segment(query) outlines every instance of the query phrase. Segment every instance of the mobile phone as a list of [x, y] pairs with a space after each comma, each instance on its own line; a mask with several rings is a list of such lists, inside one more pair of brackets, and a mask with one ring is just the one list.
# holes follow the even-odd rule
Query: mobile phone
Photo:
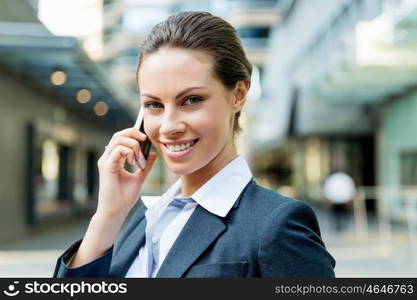
[[[140, 155], [136, 162], [139, 168], [144, 169], [146, 166], [146, 161], [148, 157], [152, 144], [149, 138], [149, 136], [145, 141], [141, 142], [139, 142], [141, 150]], [[138, 115], [138, 117], [134, 126], [135, 128], [140, 130], [141, 132], [145, 133], [144, 128], [144, 115], [143, 106], [141, 105]]]
[[[149, 136], [145, 141], [141, 142], [139, 142], [143, 156], [144, 156], [145, 160], [147, 160], [150, 150], [152, 146], [152, 144], [149, 138]], [[141, 132], [145, 133], [144, 128], [144, 122], [143, 119], [141, 123], [140, 130]]]

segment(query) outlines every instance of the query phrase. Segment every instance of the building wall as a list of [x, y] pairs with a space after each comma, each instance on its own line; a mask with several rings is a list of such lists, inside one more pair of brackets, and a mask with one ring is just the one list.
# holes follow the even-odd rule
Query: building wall
[[276, 90], [276, 83], [286, 79], [296, 72], [297, 63], [307, 49], [309, 45], [316, 37], [321, 32], [328, 29], [328, 26], [332, 19], [347, 1], [345, 0], [336, 0], [332, 1], [324, 0], [317, 0], [313, 2], [308, 1], [297, 1], [294, 8], [290, 13], [285, 22], [274, 28], [271, 38], [271, 50], [266, 70], [267, 71], [265, 86], [272, 91]]
[[[266, 140], [274, 140], [278, 143], [282, 142], [285, 138], [287, 133], [294, 90], [300, 87], [300, 83], [297, 77], [297, 72], [301, 66], [302, 60], [310, 44], [320, 32], [327, 29], [332, 19], [340, 10], [346, 2], [346, 0], [339, 0], [329, 1], [325, 0], [311, 1], [297, 1], [286, 19], [272, 30], [270, 38], [269, 54], [265, 61], [264, 75], [262, 84], [264, 99], [270, 102], [268, 105], [270, 109], [260, 112], [259, 120], [266, 120], [265, 123], [274, 122], [273, 133], [269, 133], [271, 137], [258, 140], [259, 142], [267, 144]], [[265, 130], [260, 126], [258, 131], [261, 133]], [[299, 94], [304, 98], [304, 91]]]
[[[380, 127], [378, 130], [379, 164], [378, 176], [379, 180], [379, 185], [387, 189], [381, 194], [382, 200], [393, 213], [393, 217], [399, 219], [404, 218], [405, 212], [403, 202], [404, 198], [403, 191], [402, 173], [401, 156], [405, 154], [414, 154], [417, 158], [417, 140], [414, 135], [417, 129], [417, 96], [413, 95], [386, 104], [382, 107], [380, 117]], [[415, 181], [408, 184], [417, 184], [417, 178], [409, 178], [410, 176], [405, 180]]]
[[31, 0], [32, 4], [28, 1], [22, 0], [18, 1], [14, 0], [1, 0], [0, 18], [1, 22], [20, 22], [39, 23], [39, 20], [37, 19], [35, 9], [37, 4], [35, 0]]
[[[0, 148], [0, 160], [1, 164], [0, 179], [1, 184], [0, 205], [0, 242], [6, 242], [28, 234], [34, 228], [27, 224], [26, 215], [26, 176], [27, 168], [26, 151], [27, 147], [26, 128], [28, 122], [34, 122], [35, 125], [59, 128], [68, 135], [67, 139], [74, 139], [68, 142], [74, 143], [76, 157], [87, 149], [96, 149], [98, 156], [112, 134], [95, 127], [77, 117], [76, 113], [66, 110], [60, 104], [60, 99], [48, 98], [19, 80], [7, 74], [0, 71], [0, 117], [1, 123], [0, 138], [2, 146]], [[75, 175], [82, 180], [84, 173], [80, 171], [80, 166], [76, 164]]]
[[[349, 37], [349, 42], [355, 29], [356, 22], [374, 17], [380, 10], [382, 0], [357, 1], [349, 0], [337, 0], [333, 1], [321, 0], [314, 1], [298, 0], [283, 23], [275, 27], [271, 35], [270, 54], [265, 65], [263, 88], [265, 93], [265, 99], [270, 100], [271, 109], [262, 114], [264, 120], [276, 118], [276, 129], [270, 139], [275, 139], [278, 143], [284, 139], [287, 133], [291, 107], [297, 94], [298, 104], [302, 106], [300, 110], [303, 116], [297, 127], [303, 130], [304, 135], [317, 133], [317, 131], [325, 129], [325, 134], [337, 134], [345, 130], [357, 134], [363, 134], [367, 129], [361, 129], [367, 126], [366, 117], [357, 105], [349, 104], [349, 112], [335, 101], [326, 101], [329, 99], [322, 99], [314, 90], [312, 84], [324, 74], [331, 73], [342, 60], [355, 55], [353, 43], [348, 43], [349, 47], [343, 47], [343, 40]], [[331, 117], [338, 116], [329, 122], [337, 122], [338, 126], [323, 128], [318, 120], [322, 120], [326, 114]], [[353, 121], [356, 126], [349, 126]], [[338, 120], [347, 120], [342, 122]]]

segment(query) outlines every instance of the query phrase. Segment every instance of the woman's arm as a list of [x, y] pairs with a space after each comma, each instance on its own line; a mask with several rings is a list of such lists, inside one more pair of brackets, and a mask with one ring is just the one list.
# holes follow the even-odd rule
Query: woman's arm
[[260, 243], [258, 251], [258, 260], [261, 277], [335, 277], [334, 271], [335, 261], [333, 257], [328, 253], [320, 236], [320, 231], [318, 222], [315, 214], [312, 208], [304, 202], [297, 200], [287, 202], [276, 208], [265, 222], [260, 238]]
[[101, 215], [96, 213], [92, 218], [82, 242], [75, 256], [67, 267], [73, 268], [78, 267], [99, 257], [105, 253], [112, 247], [123, 224], [126, 218], [126, 214], [122, 214], [113, 216]]
[[90, 222], [84, 238], [79, 240], [72, 245], [58, 258], [57, 263], [53, 277], [107, 277], [110, 267], [113, 249], [113, 245], [126, 217], [114, 218], [102, 216], [96, 214], [92, 218]]
[[140, 145], [138, 141], [143, 141], [147, 139], [146, 135], [135, 128], [128, 128], [114, 134], [108, 145], [108, 150], [104, 152], [97, 162], [99, 173], [99, 189], [97, 209], [89, 224], [87, 231], [78, 248], [74, 249], [76, 252], [70, 260], [68, 265], [62, 261], [57, 264], [61, 265], [65, 270], [78, 268], [84, 266], [89, 267], [88, 264], [101, 257], [111, 249], [116, 239], [119, 232], [131, 210], [135, 206], [143, 184], [156, 159], [156, 153], [149, 153], [147, 165], [144, 169], [138, 168], [135, 172], [131, 173], [124, 168], [124, 165], [127, 160], [132, 166], [140, 155]]
[[69, 268], [68, 264], [73, 258], [77, 252], [82, 240], [82, 238], [72, 244], [57, 260], [53, 276], [53, 278], [66, 278], [101, 277], [108, 277], [112, 260], [113, 250], [113, 246], [103, 255], [99, 257], [88, 263], [76, 268]]

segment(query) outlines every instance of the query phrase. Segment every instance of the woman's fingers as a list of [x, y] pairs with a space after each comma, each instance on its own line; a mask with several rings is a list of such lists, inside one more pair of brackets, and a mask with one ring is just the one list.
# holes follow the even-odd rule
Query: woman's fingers
[[138, 168], [135, 173], [136, 176], [142, 176], [146, 177], [148, 173], [149, 173], [153, 166], [157, 158], [157, 153], [153, 152], [150, 152], [148, 156], [147, 163], [146, 167], [142, 170], [143, 169]]
[[138, 140], [129, 137], [123, 136], [119, 136], [119, 137], [115, 139], [114, 144], [117, 145], [122, 145], [127, 147], [133, 149], [137, 157], [138, 156], [141, 149], [140, 150], [140, 145], [138, 141]]
[[139, 168], [133, 173], [123, 169], [126, 159], [130, 165], [136, 165], [136, 153], [141, 153], [139, 141], [144, 141], [147, 137], [134, 128], [130, 128], [114, 134], [106, 150], [98, 160], [99, 176], [100, 184], [98, 211], [107, 215], [117, 215], [129, 211], [137, 201], [137, 197], [140, 192], [142, 185], [156, 158], [156, 153], [149, 154], [147, 166], [143, 170]]
[[105, 164], [109, 169], [109, 171], [116, 173], [120, 172], [120, 167], [126, 158], [131, 165], [135, 164], [135, 154], [133, 149], [123, 145], [116, 145], [112, 150], [107, 159], [105, 163]]
[[132, 127], [116, 132], [112, 137], [109, 143], [107, 151], [100, 158], [98, 163], [99, 167], [104, 165], [111, 169], [111, 172], [116, 172], [123, 168], [125, 159], [127, 159], [129, 164], [138, 166], [140, 169], [138, 159], [142, 158], [141, 151], [139, 141], [143, 142], [148, 138], [144, 133], [137, 129]]
[[112, 137], [109, 143], [109, 145], [115, 144], [117, 140], [121, 137], [129, 137], [137, 140], [142, 141], [146, 140], [147, 136], [142, 132], [135, 128], [129, 128], [125, 129], [115, 133]]

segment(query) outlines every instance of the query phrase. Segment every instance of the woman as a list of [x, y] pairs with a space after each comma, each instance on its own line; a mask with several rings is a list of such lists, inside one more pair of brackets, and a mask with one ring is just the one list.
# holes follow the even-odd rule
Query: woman
[[[234, 138], [239, 129], [238, 119], [249, 89], [252, 68], [246, 57], [233, 27], [222, 19], [205, 12], [179, 12], [154, 27], [142, 45], [137, 73], [144, 111], [144, 133], [131, 127], [115, 133], [98, 162], [100, 177], [98, 207], [90, 222], [84, 238], [76, 242], [58, 258], [54, 277], [333, 277], [335, 261], [327, 251], [320, 237], [320, 230], [313, 210], [304, 202], [284, 197], [257, 185], [245, 160], [235, 152]], [[139, 142], [149, 138], [170, 170], [181, 177], [161, 198], [140, 197], [144, 204], [136, 208], [126, 220], [130, 211], [135, 205], [142, 186], [156, 158], [156, 152], [149, 155], [146, 168], [130, 173], [122, 168], [126, 159], [132, 166], [140, 151]]]

